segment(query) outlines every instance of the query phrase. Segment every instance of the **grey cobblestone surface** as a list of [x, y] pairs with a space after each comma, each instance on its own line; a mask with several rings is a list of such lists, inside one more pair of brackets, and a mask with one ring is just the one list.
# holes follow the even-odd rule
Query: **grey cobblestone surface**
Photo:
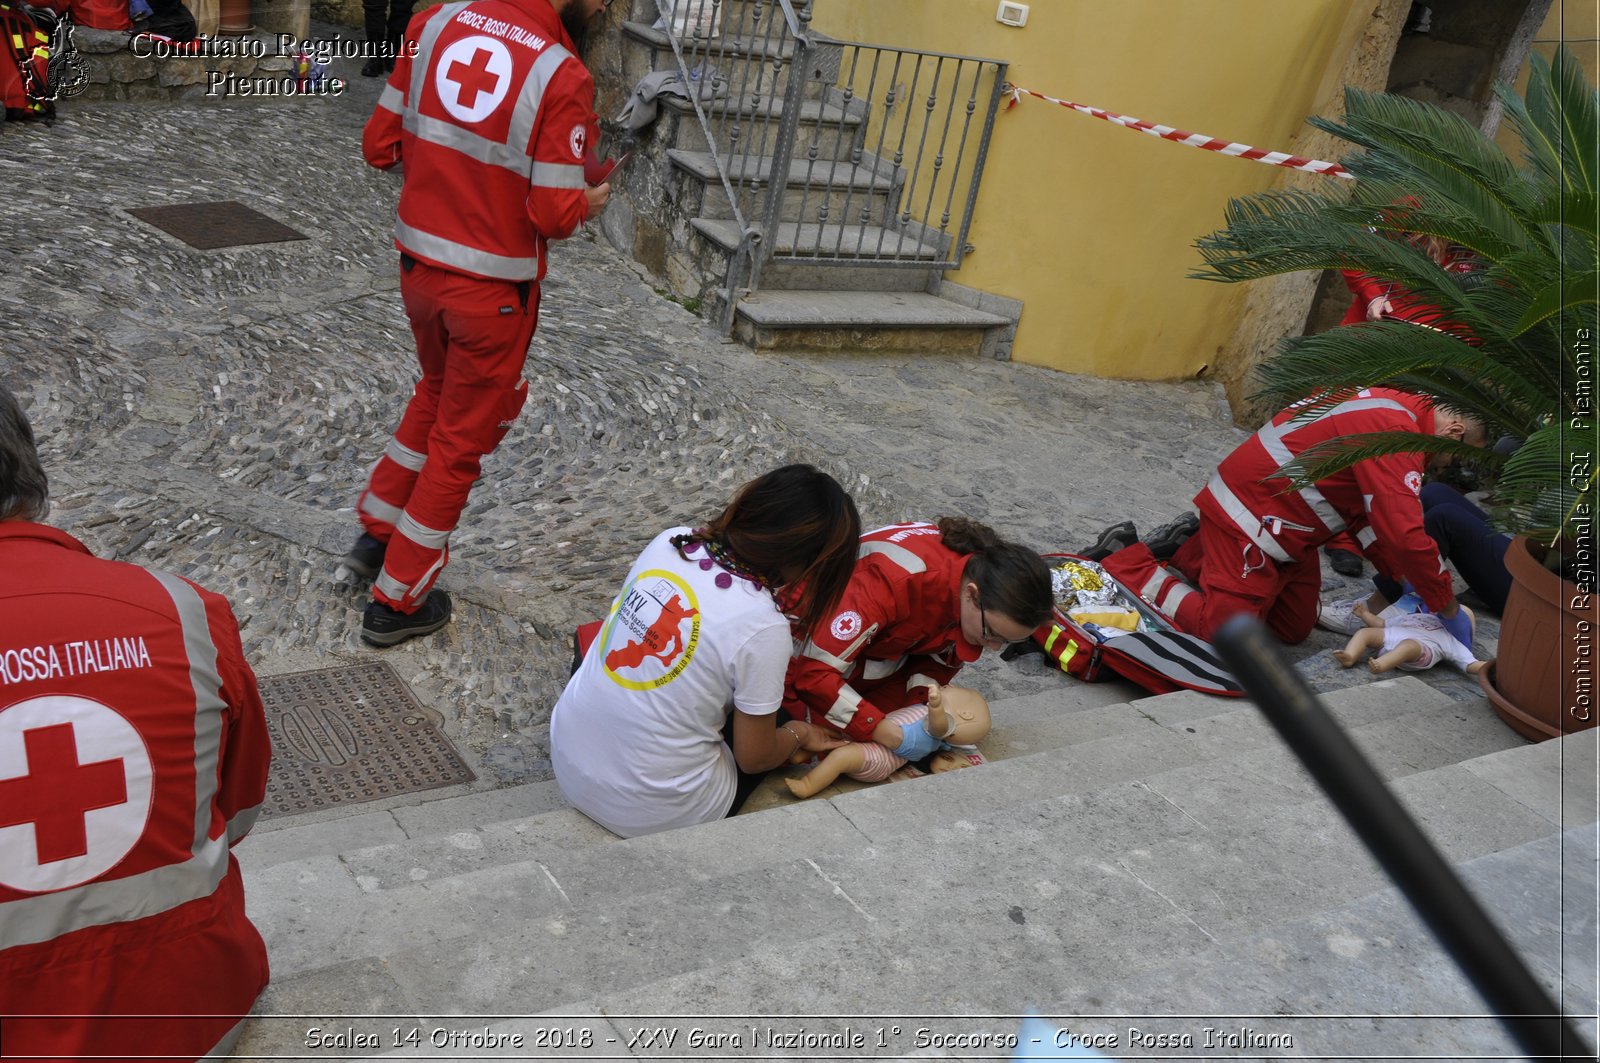
[[[389, 236], [399, 181], [362, 164], [358, 138], [379, 86], [337, 63], [353, 86], [344, 98], [139, 104], [63, 104], [56, 126], [0, 126], [0, 178], [12, 190], [0, 239], [9, 268], [0, 295], [0, 379], [19, 394], [34, 420], [53, 487], [52, 521], [102, 555], [173, 569], [229, 596], [240, 618], [248, 655], [262, 676], [368, 659], [356, 636], [365, 590], [334, 581], [337, 560], [359, 529], [352, 508], [368, 466], [385, 445], [417, 374]], [[740, 481], [785, 461], [809, 460], [829, 468], [854, 492], [868, 524], [951, 513], [972, 516], [1040, 549], [1070, 549], [1124, 516], [1149, 527], [1172, 517], [1241, 437], [1214, 385], [1114, 383], [990, 360], [849, 354], [810, 358], [754, 353], [729, 342], [650, 288], [630, 264], [588, 232], [555, 247], [528, 374], [530, 402], [473, 493], [442, 582], [458, 603], [447, 631], [384, 653], [423, 700], [445, 714], [447, 731], [490, 785], [547, 778], [546, 723], [565, 676], [573, 625], [601, 614], [638, 549], [661, 528], [713, 515]], [[198, 252], [123, 213], [127, 208], [233, 198], [305, 233], [309, 240]], [[1073, 682], [1032, 659], [1014, 666], [987, 659], [974, 667], [972, 682], [996, 698]], [[1322, 689], [1367, 680], [1332, 667], [1323, 633], [1293, 653]], [[1425, 677], [1462, 701], [1479, 697], [1465, 679], [1436, 669]]]

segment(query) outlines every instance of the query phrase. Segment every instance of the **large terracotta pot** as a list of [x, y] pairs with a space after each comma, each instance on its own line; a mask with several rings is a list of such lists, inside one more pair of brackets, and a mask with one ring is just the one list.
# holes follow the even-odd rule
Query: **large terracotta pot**
[[1517, 732], [1537, 742], [1596, 726], [1596, 642], [1600, 635], [1600, 595], [1588, 593], [1546, 568], [1533, 556], [1528, 539], [1519, 536], [1508, 549], [1504, 561], [1513, 581], [1503, 617], [1497, 658], [1479, 673], [1479, 681], [1496, 712]]

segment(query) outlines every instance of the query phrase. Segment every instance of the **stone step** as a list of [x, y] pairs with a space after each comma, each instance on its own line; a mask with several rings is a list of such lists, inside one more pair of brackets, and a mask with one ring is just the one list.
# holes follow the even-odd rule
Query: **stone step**
[[[863, 855], [818, 864], [851, 902], [877, 917], [866, 931], [817, 939], [800, 952], [757, 945], [740, 961], [586, 1002], [612, 1016], [663, 1014], [692, 999], [697, 1014], [742, 1014], [763, 993], [786, 988], [796, 1014], [858, 1014], [863, 1004], [879, 1015], [1013, 1013], [1049, 1001], [1047, 1014], [1221, 1014], [1477, 1012], [1480, 1006], [1392, 1008], [1390, 986], [1350, 970], [1340, 983], [1350, 998], [1331, 1008], [1315, 997], [1323, 950], [1333, 946], [1348, 969], [1364, 944], [1360, 938], [1309, 938], [1317, 950], [1310, 961], [1286, 954], [1282, 941], [1323, 920], [1307, 914], [1332, 898], [1336, 912], [1359, 913], [1387, 883], [1326, 803], [1284, 815], [1295, 795], [1252, 781], [1214, 762], [1168, 771], [1145, 780], [1012, 810], [997, 819], [953, 820], [915, 838], [920, 848], [893, 848], [893, 839]], [[1487, 855], [1464, 868], [1475, 886], [1489, 866], [1511, 873], [1532, 853], [1549, 869], [1554, 826], [1536, 819], [1508, 825], [1519, 811], [1501, 803], [1490, 817], [1500, 834], [1479, 840]], [[1164, 881], [1153, 869], [1160, 846], [1204, 848], [1260, 817], [1268, 829], [1192, 866], [1198, 873], [1183, 881]], [[1549, 928], [1561, 892], [1552, 883], [1543, 902], [1509, 889], [1505, 895], [1525, 911], [1502, 925], [1533, 930], [1534, 943], [1561, 957]], [[1566, 841], [1579, 881], [1567, 883], [1574, 896], [1593, 898], [1592, 836]], [[1291, 1010], [1265, 992], [1286, 973], [1307, 991]], [[1226, 974], [1208, 973], [1202, 994], [1175, 992], [1226, 956]], [[1233, 917], [1233, 906], [1284, 921], [1265, 934], [1251, 919]], [[1449, 961], [1436, 954], [1419, 977], [1450, 981]], [[1416, 963], [1417, 935], [1403, 949], [1379, 935], [1375, 945]], [[1592, 977], [1587, 993], [1569, 993], [1568, 1008], [1593, 1013]], [[1295, 869], [1287, 879], [1263, 877], [1260, 865], [1270, 861]], [[917, 934], [915, 918], [937, 911], [938, 933]], [[1412, 777], [1415, 788], [1466, 768], [1462, 765]], [[1096, 851], [1120, 841], [1132, 845], [1110, 861]], [[1477, 767], [1521, 752], [1514, 749], [1469, 762]], [[1226, 993], [1236, 978], [1247, 992], [1240, 997]], [[1329, 875], [1343, 863], [1362, 873]], [[917, 900], [931, 895], [939, 904], [917, 909]], [[1477, 794], [1470, 803], [1482, 812], [1486, 797]]]
[[758, 349], [829, 351], [843, 349], [977, 355], [984, 353], [986, 333], [1008, 333], [1012, 321], [922, 292], [884, 292], [762, 291], [741, 300], [736, 309], [734, 337]]
[[[910, 233], [872, 225], [817, 224], [788, 222], [778, 225], [771, 240], [773, 253], [825, 260], [849, 260], [877, 266], [886, 266], [891, 263], [913, 268], [924, 263], [931, 265], [942, 260], [942, 253], [935, 245], [922, 241]], [[694, 218], [691, 223], [694, 230], [723, 253], [730, 254], [738, 248], [742, 235], [736, 223], [726, 219]]]
[[[430, 838], [248, 871], [251, 911], [267, 938], [277, 977], [259, 1011], [285, 1013], [343, 1010], [361, 1014], [591, 1013], [598, 998], [612, 1016], [712, 1011], [738, 971], [795, 977], [801, 1014], [855, 981], [861, 966], [843, 962], [839, 947], [899, 943], [863, 969], [881, 976], [891, 962], [917, 1011], [958, 1006], [1013, 1014], [1020, 974], [1042, 1000], [1086, 977], [1122, 977], [1211, 948], [1219, 941], [1370, 892], [1383, 884], [1356, 840], [1324, 800], [1237, 765], [1218, 742], [1220, 721], [1254, 712], [1245, 701], [1219, 714], [1185, 694], [1123, 706], [1128, 727], [1065, 748], [640, 839], [618, 841], [573, 813], [550, 813], [454, 836]], [[1416, 772], [1398, 786], [1416, 808], [1444, 802], [1457, 807], [1430, 811], [1442, 845], [1457, 858], [1553, 831], [1554, 823], [1485, 780], [1507, 775], [1530, 748], [1518, 746], [1459, 765]], [[1375, 685], [1330, 694], [1325, 700], [1369, 730], [1392, 725], [1370, 706]], [[1458, 709], [1413, 697], [1420, 682], [1406, 677], [1384, 690], [1425, 726]], [[252, 1053], [286, 1052], [288, 1031], [257, 1023]], [[1060, 714], [1091, 729], [1120, 708], [1098, 704]], [[706, 988], [675, 1008], [652, 1007], [663, 993], [692, 984]], [[1047, 694], [1015, 700], [1019, 727], [1036, 710]], [[957, 978], [939, 961], [940, 950], [976, 967]], [[1534, 771], [1583, 758], [1576, 748], [1566, 759], [1541, 751]], [[776, 906], [776, 935], [764, 935], [759, 913]], [[833, 963], [844, 982], [808, 979]], [[1246, 755], [1264, 748], [1235, 724]], [[1404, 766], [1423, 759], [1412, 742]], [[941, 934], [918, 933], [937, 917]]]
[[[831, 221], [882, 228], [889, 211], [889, 198], [896, 188], [892, 175], [846, 161], [825, 160], [811, 161], [803, 158], [790, 161], [780, 208], [780, 220], [787, 223], [805, 222], [821, 226]], [[703, 185], [699, 197], [680, 195], [678, 199], [683, 209], [702, 219], [732, 219], [735, 214], [711, 154], [673, 149], [667, 153], [674, 170]], [[727, 166], [729, 181], [748, 219], [764, 211], [775, 160], [770, 157], [740, 155], [730, 159]]]
[[554, 780], [507, 788], [481, 791], [439, 799], [420, 794], [416, 803], [377, 811], [362, 811], [355, 805], [343, 815], [302, 822], [300, 817], [261, 823], [233, 850], [246, 868], [260, 868], [320, 855], [333, 855], [385, 844], [397, 844], [411, 839], [444, 836], [568, 808]]
[[[694, 38], [680, 39], [679, 44], [691, 69], [702, 60], [708, 60], [713, 65], [751, 59], [767, 62], [792, 59], [795, 50], [793, 39], [775, 28], [769, 36], [764, 29], [749, 33], [749, 25], [735, 27], [714, 38]], [[656, 51], [672, 55], [671, 43], [665, 31], [656, 29], [647, 21], [624, 21], [620, 27], [625, 39], [640, 43]], [[738, 75], [730, 70], [724, 69], [718, 71], [737, 85]]]
[[833, 801], [811, 801], [685, 830], [621, 841], [569, 809], [451, 834], [262, 866], [242, 852], [251, 916], [267, 939], [275, 970], [283, 976], [320, 969], [334, 956], [341, 962], [386, 955], [402, 942], [426, 943], [446, 952], [448, 943], [512, 923], [539, 920], [553, 913], [610, 906], [620, 896], [669, 888], [675, 883], [753, 871], [802, 856], [811, 860], [849, 854], [897, 837], [904, 824], [885, 823], [877, 797], [915, 789], [926, 791], [921, 810], [965, 802], [972, 778], [979, 777], [985, 815], [1150, 774], [1195, 757], [1184, 740], [1146, 721], [1143, 734], [1087, 742], [1074, 765], [1073, 749], [1004, 761], [984, 768], [851, 794]]
[[[782, 118], [784, 99], [764, 90], [758, 95], [749, 87], [737, 97], [705, 101], [703, 105], [714, 137], [719, 144], [755, 145], [756, 154], [769, 154], [775, 149], [778, 124]], [[834, 104], [809, 99], [801, 101], [794, 153], [798, 158], [846, 159], [856, 145], [865, 119]], [[704, 130], [697, 119], [691, 102], [678, 96], [663, 95], [658, 119], [675, 123], [665, 141], [669, 147], [694, 152], [709, 152]], [[732, 135], [737, 126], [737, 141]]]
[[[1522, 1058], [1484, 1003], [1403, 897], [1388, 884], [1346, 903], [1228, 941], [1122, 979], [1106, 979], [1086, 971], [1040, 1009], [1048, 1015], [1115, 1014], [1222, 1015], [1245, 1019], [1217, 1025], [1290, 1033], [1296, 1056], [1364, 1059], [1443, 1055], [1452, 1058]], [[1592, 828], [1556, 832], [1458, 864], [1458, 872], [1544, 985], [1590, 1039], [1595, 1037], [1594, 869], [1596, 854]], [[1089, 1019], [1073, 1024], [1085, 1032], [1126, 1032], [1127, 1026]], [[1189, 1031], [1197, 1035], [1205, 1023], [1194, 1022]], [[1146, 1021], [1146, 1029], [1173, 1028]]]

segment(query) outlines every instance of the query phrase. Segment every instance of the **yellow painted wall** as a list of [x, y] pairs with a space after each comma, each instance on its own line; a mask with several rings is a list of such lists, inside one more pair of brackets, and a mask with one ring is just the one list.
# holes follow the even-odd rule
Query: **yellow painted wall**
[[[1556, 0], [1534, 40], [1531, 51], [1550, 61], [1562, 42], [1577, 56], [1591, 85], [1600, 81], [1600, 0]], [[1504, 150], [1515, 155], [1520, 152], [1519, 139], [1508, 122], [1502, 122], [1496, 134], [1496, 140]], [[1525, 89], [1530, 70], [1525, 62], [1516, 84], [1519, 92]]]
[[[1073, 372], [1136, 379], [1186, 378], [1203, 370], [1234, 326], [1244, 288], [1185, 279], [1200, 260], [1192, 241], [1220, 227], [1227, 199], [1279, 185], [1287, 171], [1163, 141], [1030, 98], [998, 119], [970, 241], [977, 248], [950, 280], [1022, 301], [1025, 307], [1012, 353], [1016, 360]], [[1316, 100], [1325, 98], [1371, 13], [1371, 4], [1347, 0], [1230, 0], [1225, 4], [1179, 3], [1168, 0], [1032, 0], [1028, 26], [1017, 30], [995, 22], [996, 0], [816, 0], [813, 26], [837, 38], [1006, 59], [1013, 83], [1053, 96], [1271, 150], [1291, 151]]]

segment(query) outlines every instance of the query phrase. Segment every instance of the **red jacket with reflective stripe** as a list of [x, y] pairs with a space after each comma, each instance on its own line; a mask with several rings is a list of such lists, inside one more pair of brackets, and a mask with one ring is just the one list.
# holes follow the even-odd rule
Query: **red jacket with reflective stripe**
[[[247, 1013], [269, 978], [263, 940], [245, 916], [240, 870], [229, 847], [247, 832], [265, 795], [271, 745], [254, 677], [244, 660], [236, 623], [226, 600], [174, 576], [92, 557], [73, 537], [39, 524], [0, 521], [0, 839], [0, 1015], [5, 1055], [200, 1057]], [[211, 1019], [16, 1019], [17, 1015], [215, 1014]]]
[[403, 50], [363, 134], [363, 153], [370, 164], [383, 170], [403, 163], [405, 171], [396, 224], [396, 246], [414, 257], [468, 275], [517, 281], [544, 277], [547, 240], [567, 238], [588, 215], [582, 166], [595, 131], [592, 81], [548, 0], [480, 0], [430, 8], [413, 17], [404, 38], [419, 45], [415, 60]]
[[1318, 546], [1347, 528], [1380, 572], [1397, 580], [1409, 580], [1431, 609], [1445, 608], [1453, 599], [1451, 583], [1432, 540], [1425, 531], [1419, 498], [1425, 464], [1423, 454], [1395, 454], [1363, 461], [1302, 491], [1289, 491], [1287, 479], [1276, 474], [1280, 464], [1333, 437], [1365, 433], [1401, 431], [1432, 435], [1436, 417], [1425, 399], [1389, 389], [1368, 389], [1308, 422], [1294, 423], [1299, 407], [1284, 410], [1224, 460], [1210, 483], [1194, 499], [1203, 517], [1239, 531], [1277, 561], [1311, 557]]
[[904, 657], [917, 657], [917, 671], [942, 685], [954, 677], [965, 663], [978, 659], [983, 649], [966, 641], [960, 630], [960, 579], [968, 557], [945, 546], [934, 524], [914, 523], [880, 528], [862, 535], [857, 564], [834, 616], [819, 627], [790, 665], [788, 683], [814, 722], [832, 725], [858, 741], [867, 741], [885, 713], [856, 691], [851, 684], [867, 677], [872, 662], [882, 663], [886, 673]]

